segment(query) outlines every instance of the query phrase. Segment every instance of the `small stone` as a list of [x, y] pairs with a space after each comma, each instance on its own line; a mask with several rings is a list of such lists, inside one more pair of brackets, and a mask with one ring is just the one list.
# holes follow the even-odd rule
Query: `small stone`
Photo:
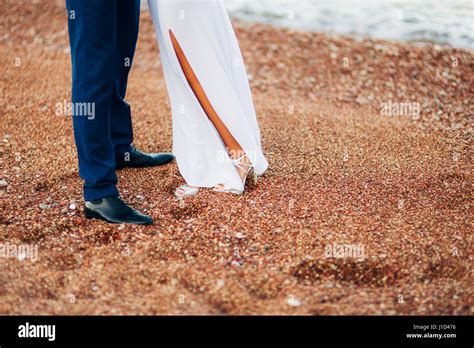
[[45, 210], [49, 209], [51, 206], [47, 204], [43, 203], [42, 203], [39, 205], [40, 209]]
[[231, 262], [231, 266], [237, 267], [241, 267], [242, 266], [240, 262], [234, 260]]
[[357, 96], [356, 102], [361, 105], [364, 105], [368, 103], [368, 102], [367, 98], [365, 98], [361, 96], [359, 96], [358, 98]]
[[243, 234], [239, 232], [237, 233], [236, 234], [236, 238], [239, 239], [243, 239], [247, 237]]
[[278, 49], [278, 45], [276, 44], [271, 44], [270, 43], [269, 48], [271, 51], [276, 51]]
[[71, 210], [75, 210], [77, 207], [75, 203], [73, 203], [69, 205], [69, 209]]
[[9, 185], [7, 181], [5, 180], [0, 180], [0, 187], [7, 187]]
[[287, 303], [288, 305], [293, 307], [297, 307], [301, 306], [301, 301], [296, 298], [292, 296], [290, 296], [287, 301]]

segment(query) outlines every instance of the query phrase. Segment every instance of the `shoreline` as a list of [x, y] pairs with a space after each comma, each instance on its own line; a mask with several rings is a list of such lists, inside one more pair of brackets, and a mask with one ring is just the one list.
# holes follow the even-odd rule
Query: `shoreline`
[[[369, 7], [365, 4], [364, 9], [375, 12], [375, 17], [366, 18], [360, 17], [362, 11], [354, 13], [355, 18], [345, 18], [343, 23], [352, 22], [354, 29], [362, 21], [366, 21], [366, 28], [349, 31], [337, 21], [344, 16], [332, 6], [309, 6], [305, 9], [315, 13], [326, 12], [326, 20], [335, 21], [331, 29], [321, 24], [322, 18], [314, 14], [312, 18], [302, 15], [303, 10], [296, 1], [291, 7], [287, 1], [282, 1], [280, 10], [270, 9], [263, 14], [261, 6], [252, 6], [246, 7], [224, 0], [228, 12], [233, 20], [239, 21], [250, 24], [259, 24], [284, 29], [292, 29], [303, 32], [325, 34], [330, 36], [334, 33], [343, 37], [348, 37], [356, 40], [371, 39], [378, 39], [411, 44], [422, 44], [438, 45], [445, 48], [460, 48], [472, 51], [474, 47], [472, 43], [467, 42], [469, 34], [453, 34], [453, 14], [449, 20], [438, 24], [447, 26], [452, 31], [433, 32], [429, 26], [420, 26], [420, 21], [430, 21], [430, 16], [436, 17], [437, 10], [426, 11], [426, 6], [419, 14], [423, 19], [416, 18], [415, 7], [408, 9], [403, 6], [396, 6], [392, 3], [389, 9], [385, 8], [384, 13], [392, 15], [384, 20], [380, 17], [382, 10], [372, 3]], [[386, 37], [386, 32], [393, 32], [395, 28], [391, 28], [386, 24], [384, 28], [379, 27], [379, 21], [386, 22], [395, 19], [400, 21], [398, 31], [405, 32], [405, 37]], [[466, 19], [461, 16], [473, 11], [471, 3], [471, 8], [465, 7], [461, 15], [459, 7], [452, 9], [458, 15], [456, 22], [461, 26], [469, 24], [459, 20]], [[415, 38], [417, 34], [407, 33], [409, 25], [418, 24], [416, 32], [423, 32], [427, 35], [435, 36], [439, 39], [425, 37]], [[142, 0], [142, 10], [147, 10], [147, 1]], [[410, 16], [411, 20], [403, 21]], [[411, 27], [412, 32], [416, 29]], [[447, 39], [448, 35], [452, 38]]]
[[[199, 315], [473, 315], [474, 309], [470, 279], [472, 223], [470, 201], [473, 93], [472, 72], [473, 51], [425, 47], [381, 40], [356, 40], [234, 21], [234, 25], [248, 71], [262, 135], [262, 141], [271, 169], [240, 198], [205, 191], [179, 205], [172, 192], [183, 183], [175, 164], [161, 168], [120, 171], [118, 187], [124, 199], [134, 207], [153, 216], [157, 223], [150, 227], [109, 225], [83, 218], [82, 193], [70, 117], [55, 114], [55, 104], [70, 100], [70, 61], [64, 1], [49, 0], [41, 3], [7, 0], [0, 4], [0, 67], [0, 137], [0, 244], [37, 247], [37, 258], [7, 257], [0, 259], [6, 270], [0, 273], [0, 312], [5, 314], [108, 315], [194, 314]], [[169, 105], [151, 20], [143, 13], [137, 51], [130, 78], [127, 99], [134, 113], [135, 145], [146, 152], [171, 150], [172, 129]], [[326, 248], [343, 245], [363, 248], [365, 259], [325, 257]]]

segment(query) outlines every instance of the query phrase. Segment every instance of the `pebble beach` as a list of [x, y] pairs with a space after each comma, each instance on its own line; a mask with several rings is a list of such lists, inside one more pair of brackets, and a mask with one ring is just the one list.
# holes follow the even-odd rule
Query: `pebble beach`
[[[113, 315], [474, 315], [472, 189], [472, 125], [474, 112], [473, 51], [430, 44], [418, 44], [315, 33], [233, 21], [248, 71], [265, 151], [271, 168], [240, 197], [207, 191], [181, 202], [174, 199], [173, 190], [183, 183], [175, 163], [162, 168], [120, 170], [118, 187], [125, 201], [156, 219], [153, 226], [111, 225], [83, 218], [82, 185], [78, 172], [71, 117], [57, 113], [57, 106], [70, 100], [71, 68], [64, 1], [33, 1], [5, 0], [0, 2], [0, 285], [0, 314]], [[132, 107], [136, 147], [146, 151], [172, 151], [171, 113], [152, 23], [147, 11], [143, 11], [138, 45], [126, 97]], [[342, 245], [357, 250], [357, 256], [339, 252]]]

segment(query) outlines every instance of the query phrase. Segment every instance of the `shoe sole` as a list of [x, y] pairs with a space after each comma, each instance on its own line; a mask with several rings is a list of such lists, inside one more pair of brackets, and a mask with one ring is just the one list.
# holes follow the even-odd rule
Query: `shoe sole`
[[136, 223], [128, 222], [120, 222], [109, 220], [105, 218], [101, 215], [98, 213], [94, 211], [92, 211], [86, 208], [84, 211], [86, 219], [96, 219], [104, 221], [109, 223], [116, 224], [123, 224], [121, 223], [128, 224], [141, 225], [145, 226], [152, 225], [154, 221], [141, 223], [135, 222]]

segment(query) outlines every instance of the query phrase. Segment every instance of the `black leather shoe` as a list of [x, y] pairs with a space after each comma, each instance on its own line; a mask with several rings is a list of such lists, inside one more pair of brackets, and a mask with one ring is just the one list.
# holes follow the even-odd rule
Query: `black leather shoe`
[[174, 157], [171, 153], [156, 153], [146, 154], [133, 147], [132, 147], [130, 151], [120, 158], [116, 158], [116, 170], [122, 169], [127, 167], [136, 168], [140, 168], [158, 166], [164, 165], [169, 163], [173, 161]]
[[94, 201], [85, 201], [85, 217], [92, 220], [93, 218], [103, 220], [112, 223], [117, 223], [145, 225], [149, 225], [153, 223], [152, 218], [133, 209], [123, 202], [120, 197], [113, 196]]

